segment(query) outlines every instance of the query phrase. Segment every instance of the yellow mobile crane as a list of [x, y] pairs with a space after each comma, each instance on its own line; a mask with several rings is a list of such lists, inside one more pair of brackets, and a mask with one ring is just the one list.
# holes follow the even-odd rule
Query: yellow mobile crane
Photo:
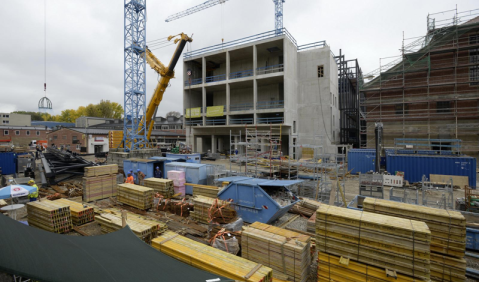
[[[145, 58], [150, 67], [156, 71], [161, 77], [150, 101], [147, 108], [146, 114], [140, 125], [146, 124], [146, 128], [148, 129], [147, 136], [147, 140], [150, 141], [151, 132], [153, 128], [154, 122], [154, 118], [156, 114], [158, 107], [162, 100], [165, 90], [168, 86], [170, 79], [174, 77], [174, 69], [187, 42], [192, 42], [192, 38], [188, 37], [185, 33], [180, 33], [180, 34], [168, 37], [168, 41], [170, 41], [174, 38], [174, 42], [175, 44], [179, 43], [168, 66], [166, 67], [155, 57], [147, 47], [146, 49]], [[178, 39], [174, 37], [180, 36]]]

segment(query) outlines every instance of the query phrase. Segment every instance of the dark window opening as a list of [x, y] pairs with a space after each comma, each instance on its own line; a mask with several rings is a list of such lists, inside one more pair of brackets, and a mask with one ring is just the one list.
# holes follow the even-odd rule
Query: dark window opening
[[324, 77], [324, 66], [322, 65], [320, 67], [319, 65], [317, 69], [318, 77]]
[[437, 113], [446, 113], [451, 111], [450, 106], [450, 101], [439, 101], [436, 106], [437, 108]]
[[408, 114], [409, 109], [409, 105], [407, 104], [397, 104], [399, 105], [395, 105], [395, 113], [398, 115]]

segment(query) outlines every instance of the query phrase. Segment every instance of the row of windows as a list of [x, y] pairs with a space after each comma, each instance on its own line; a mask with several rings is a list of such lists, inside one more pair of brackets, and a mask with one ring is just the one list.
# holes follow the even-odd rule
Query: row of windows
[[[58, 145], [55, 146], [58, 148], [63, 148], [67, 150], [71, 150], [71, 145], [67, 144], [68, 145], [62, 144]], [[76, 150], [81, 150], [81, 144], [78, 144], [75, 146]]]
[[2, 123], [5, 124], [9, 124], [9, 120], [2, 120]]
[[9, 118], [9, 114], [3, 114], [2, 117], [5, 118]]
[[[9, 132], [9, 130], [4, 130], [4, 135], [10, 135]], [[28, 129], [26, 132], [27, 137], [28, 136], [32, 135], [31, 134], [31, 133]], [[20, 131], [18, 130], [16, 130], [15, 133], [15, 135], [20, 135]], [[40, 135], [40, 131], [36, 131], [36, 135], [38, 136]]]
[[[77, 141], [78, 139], [78, 137], [76, 136], [72, 136], [72, 141]], [[57, 140], [58, 138], [57, 134], [56, 136], [55, 134], [53, 137], [53, 140]], [[67, 139], [67, 135], [64, 135], [63, 134], [62, 139], [65, 140]]]

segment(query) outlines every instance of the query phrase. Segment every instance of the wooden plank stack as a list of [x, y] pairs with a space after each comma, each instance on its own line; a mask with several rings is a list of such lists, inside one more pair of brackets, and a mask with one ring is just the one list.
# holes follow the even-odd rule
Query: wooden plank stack
[[236, 218], [237, 214], [233, 207], [231, 206], [229, 202], [217, 199], [202, 196], [198, 196], [193, 199], [194, 208], [194, 212], [190, 212], [191, 217], [196, 221], [206, 224], [213, 223], [224, 224], [233, 222]]
[[270, 267], [275, 271], [285, 274], [293, 281], [298, 282], [303, 282], [308, 280], [310, 272], [310, 265], [311, 261], [310, 250], [310, 245], [311, 237], [306, 235], [265, 224], [256, 222], [245, 228], [241, 235], [242, 257], [247, 259]]
[[80, 225], [90, 222], [94, 221], [94, 209], [91, 207], [87, 207], [80, 203], [76, 202], [66, 199], [59, 199], [54, 201], [54, 203], [60, 203], [64, 205], [68, 205], [70, 208], [71, 215], [72, 219], [72, 223], [77, 226]]
[[168, 231], [152, 241], [152, 247], [162, 252], [183, 262], [203, 270], [238, 281], [255, 282], [272, 282], [272, 269], [262, 265], [211, 247], [192, 240], [173, 232]]
[[217, 198], [217, 195], [219, 191], [219, 187], [204, 185], [194, 184], [190, 184], [188, 183], [184, 185], [189, 185], [193, 186], [193, 196], [202, 196], [212, 198]]
[[144, 210], [152, 208], [153, 204], [154, 191], [153, 189], [137, 185], [125, 183], [126, 184], [118, 184], [118, 194], [117, 198], [118, 202], [132, 206], [142, 210]]
[[315, 233], [316, 214], [315, 212], [308, 220], [307, 223], [307, 232], [314, 233]]
[[399, 218], [403, 218], [421, 221], [426, 223], [430, 230], [431, 234], [431, 243], [430, 247], [431, 253], [431, 279], [435, 281], [464, 281], [466, 270], [465, 252], [466, 236], [466, 221], [464, 217], [460, 212], [414, 205], [389, 201], [380, 199], [366, 198], [363, 204], [364, 210], [378, 214], [391, 215]]
[[[132, 213], [128, 213], [127, 219], [126, 221], [131, 230], [134, 232], [137, 237], [149, 244], [150, 244], [152, 239], [167, 230], [166, 224], [159, 222], [154, 221], [141, 218], [136, 215]], [[103, 213], [97, 216], [96, 216], [95, 220], [100, 224], [102, 233], [105, 234], [113, 232], [122, 229], [122, 220], [121, 215], [118, 215], [110, 213]]]
[[171, 180], [159, 178], [148, 178], [144, 180], [144, 185], [149, 188], [153, 189], [156, 193], [158, 193], [163, 196], [163, 197], [168, 199], [173, 197], [174, 193], [174, 188], [173, 181]]
[[56, 203], [52, 201], [46, 200], [31, 202], [27, 203], [27, 218], [29, 226], [34, 226], [44, 230], [56, 233], [63, 233], [71, 231], [72, 227], [73, 227], [72, 222], [71, 214], [69, 206], [61, 203]]
[[116, 164], [112, 164], [110, 165], [95, 166], [89, 167], [85, 167], [84, 172], [84, 176], [86, 177], [90, 177], [104, 175], [114, 174], [118, 174], [118, 165]]
[[361, 211], [343, 208], [322, 204], [316, 213], [316, 247], [319, 251], [338, 256], [346, 257], [352, 260], [380, 268], [392, 270], [405, 275], [414, 277], [426, 281], [430, 280], [430, 248], [431, 234], [426, 224], [422, 222]]
[[370, 281], [381, 282], [408, 282], [419, 281], [407, 275], [397, 274], [397, 278], [388, 277], [384, 269], [379, 268], [362, 263], [350, 260], [348, 261], [342, 261], [339, 256], [330, 255], [322, 252], [318, 252], [317, 281], [320, 282], [328, 282], [332, 281], [343, 282], [366, 282]]
[[95, 166], [89, 167], [85, 167], [85, 173], [83, 179], [83, 199], [85, 202], [89, 202], [103, 199], [108, 198], [113, 196], [117, 196], [117, 183], [116, 176], [118, 172], [118, 165], [114, 164], [114, 165]]

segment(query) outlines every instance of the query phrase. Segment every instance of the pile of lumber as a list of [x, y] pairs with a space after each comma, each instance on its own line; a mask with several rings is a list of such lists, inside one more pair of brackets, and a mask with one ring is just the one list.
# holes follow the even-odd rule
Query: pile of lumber
[[319, 251], [338, 256], [346, 257], [352, 260], [380, 268], [392, 270], [402, 274], [426, 281], [430, 279], [430, 249], [431, 233], [427, 225], [423, 222], [389, 216], [362, 211], [343, 208], [322, 204], [316, 213], [316, 247]]
[[144, 210], [152, 208], [153, 202], [154, 190], [152, 189], [137, 185], [125, 183], [126, 184], [118, 184], [118, 192], [117, 201], [139, 209]]
[[205, 224], [214, 223], [223, 224], [230, 223], [236, 220], [237, 214], [233, 207], [230, 204], [230, 202], [212, 198], [202, 196], [198, 196], [193, 199], [194, 211], [189, 213], [194, 220]]
[[332, 281], [345, 282], [362, 282], [366, 281], [389, 282], [393, 281], [398, 282], [409, 282], [418, 281], [409, 276], [397, 274], [397, 279], [387, 275], [384, 269], [383, 269], [347, 259], [321, 252], [318, 252], [317, 279], [318, 282], [328, 282]]
[[[187, 221], [182, 217], [176, 215], [170, 214], [163, 216], [160, 214], [152, 217], [158, 220], [165, 223], [167, 225], [168, 229], [172, 231], [188, 237], [190, 238], [194, 236], [196, 238], [201, 238], [205, 237], [208, 230], [207, 228], [197, 224], [193, 221]], [[202, 242], [205, 243], [205, 241]]]
[[75, 225], [81, 225], [89, 222], [94, 221], [94, 209], [91, 207], [84, 206], [83, 204], [69, 200], [65, 199], [59, 199], [54, 201], [54, 203], [61, 203], [61, 204], [69, 206], [71, 214], [72, 222]]
[[[366, 198], [363, 204], [364, 210], [378, 214], [390, 215], [396, 217], [421, 221], [426, 223], [430, 230], [431, 234], [431, 242], [430, 246], [431, 254], [431, 279], [437, 281], [464, 281], [466, 272], [465, 250], [466, 242], [466, 221], [464, 217], [460, 212], [414, 205], [410, 204], [394, 202], [380, 199]], [[453, 280], [449, 280], [451, 276]]]
[[27, 218], [29, 226], [34, 226], [39, 228], [45, 230], [56, 233], [63, 233], [71, 231], [72, 227], [73, 227], [70, 209], [68, 205], [47, 200], [37, 201], [27, 203]]
[[314, 233], [315, 233], [316, 217], [316, 213], [315, 213], [308, 219], [307, 224], [307, 232]]
[[219, 187], [213, 186], [204, 185], [196, 184], [190, 184], [188, 183], [184, 185], [194, 186], [193, 187], [193, 196], [202, 196], [212, 198], [217, 198], [217, 195], [219, 191]]
[[239, 281], [256, 282], [272, 282], [272, 269], [262, 265], [228, 253], [200, 243], [169, 231], [152, 240], [152, 247], [162, 252], [183, 262], [209, 272], [231, 279]]
[[118, 174], [118, 165], [116, 164], [110, 164], [112, 165], [93, 166], [84, 168], [84, 176], [87, 177], [91, 177], [103, 175]]
[[308, 280], [310, 272], [310, 265], [311, 261], [310, 250], [310, 245], [311, 237], [306, 235], [258, 222], [257, 221], [243, 230], [241, 238], [242, 253], [242, 257], [247, 259], [270, 267], [275, 271], [281, 272], [289, 277], [291, 281], [299, 282], [303, 282]]
[[103, 199], [108, 198], [113, 196], [117, 196], [117, 186], [116, 175], [106, 175], [90, 177], [83, 177], [83, 199], [85, 202], [89, 202]]
[[184, 199], [180, 201], [178, 200], [166, 199], [159, 198], [158, 200], [158, 204], [154, 207], [155, 210], [160, 211], [171, 212], [169, 213], [175, 214], [182, 217], [188, 217], [193, 209], [193, 204], [186, 202], [185, 199]]
[[316, 201], [304, 198], [293, 206], [289, 211], [290, 213], [299, 214], [307, 217], [311, 217], [314, 214], [321, 204], [321, 202]]
[[[128, 213], [126, 221], [127, 224], [136, 236], [150, 245], [152, 239], [156, 237], [167, 230], [166, 224], [142, 218], [132, 213]], [[122, 218], [120, 214], [106, 213], [106, 212], [96, 216], [95, 220], [100, 224], [102, 233], [105, 234], [113, 232], [122, 229]]]
[[148, 178], [144, 180], [144, 185], [149, 188], [153, 189], [156, 193], [158, 193], [165, 198], [172, 198], [174, 194], [174, 188], [173, 181], [171, 180], [159, 178]]

